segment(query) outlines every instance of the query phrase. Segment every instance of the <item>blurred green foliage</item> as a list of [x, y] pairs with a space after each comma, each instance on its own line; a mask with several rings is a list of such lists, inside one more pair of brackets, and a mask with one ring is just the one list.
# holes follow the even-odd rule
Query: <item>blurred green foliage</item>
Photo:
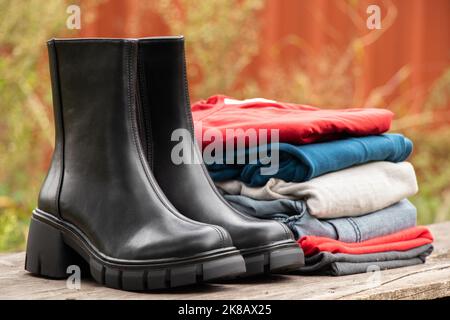
[[[189, 68], [189, 77], [206, 79], [190, 87], [192, 96], [198, 98], [205, 98], [214, 93], [225, 92], [229, 94], [242, 93], [242, 89], [237, 89], [236, 85], [242, 72], [252, 61], [259, 49], [258, 38], [261, 23], [257, 17], [258, 13], [264, 6], [265, 0], [239, 0], [199, 1], [181, 0], [177, 1], [169, 0], [157, 0], [151, 5], [163, 18], [170, 29], [171, 34], [182, 34], [186, 36], [187, 42], [187, 53]], [[246, 83], [245, 87], [251, 85]]]
[[411, 161], [415, 168], [418, 179], [419, 187], [419, 193], [411, 198], [418, 211], [418, 222], [421, 224], [428, 224], [450, 220], [450, 127], [435, 130], [431, 130], [425, 134], [419, 130], [409, 129], [404, 133], [413, 140], [415, 145], [415, 149]]
[[36, 198], [53, 143], [53, 132], [50, 108], [49, 78], [46, 63], [40, 68], [40, 62], [45, 60], [45, 42], [62, 28], [65, 22], [65, 16], [66, 4], [62, 1], [41, 1], [37, 0], [23, 1], [0, 0], [0, 161], [0, 251], [22, 249], [24, 244], [30, 213], [36, 203]]
[[[30, 213], [36, 205], [37, 195], [49, 162], [53, 145], [53, 123], [51, 107], [51, 96], [45, 45], [45, 41], [64, 29], [66, 6], [66, 1], [44, 1], [36, 0], [22, 1], [0, 0], [0, 247], [0, 251], [22, 250], [24, 246]], [[364, 41], [355, 37], [344, 54], [331, 47], [310, 62], [317, 71], [314, 77], [304, 72], [305, 65], [293, 65], [287, 70], [277, 69], [261, 70], [261, 78], [270, 77], [270, 87], [263, 87], [254, 79], [239, 84], [239, 75], [249, 66], [260, 50], [258, 36], [260, 29], [257, 16], [264, 5], [264, 0], [238, 0], [200, 1], [178, 0], [176, 7], [171, 0], [156, 0], [150, 4], [166, 21], [172, 34], [185, 34], [187, 38], [188, 66], [192, 81], [191, 92], [195, 98], [203, 98], [215, 93], [223, 93], [240, 98], [256, 96], [317, 105], [351, 106], [358, 87], [356, 80], [361, 72], [360, 60], [364, 53]], [[426, 224], [450, 219], [450, 128], [448, 124], [434, 125], [439, 122], [438, 115], [443, 107], [448, 108], [450, 92], [450, 68], [436, 82], [430, 90], [421, 113], [411, 115], [408, 111], [410, 101], [401, 97], [387, 106], [397, 114], [392, 130], [404, 133], [415, 142], [415, 150], [411, 160], [416, 168], [420, 191], [412, 200], [418, 209], [419, 223]], [[365, 104], [382, 107], [386, 104], [384, 93], [392, 91], [389, 83], [373, 90]], [[405, 65], [393, 78], [398, 86], [408, 80], [410, 70]], [[287, 41], [301, 43], [301, 39], [293, 37]]]

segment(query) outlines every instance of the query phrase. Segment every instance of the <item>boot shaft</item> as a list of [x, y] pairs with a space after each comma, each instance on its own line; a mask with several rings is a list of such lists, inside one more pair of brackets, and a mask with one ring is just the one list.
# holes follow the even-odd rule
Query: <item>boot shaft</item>
[[[194, 141], [194, 131], [189, 100], [188, 83], [186, 73], [184, 37], [171, 37], [158, 40], [150, 39], [139, 39], [138, 45], [139, 59], [139, 85], [142, 104], [142, 140], [148, 161], [151, 165], [155, 164], [154, 157], [165, 157], [157, 162], [173, 162], [170, 157], [171, 151], [178, 142], [172, 141], [172, 135], [175, 130], [183, 129], [189, 132], [190, 138]], [[153, 155], [157, 149], [158, 155]], [[186, 147], [190, 147], [189, 143]]]
[[[71, 40], [49, 40], [48, 45], [54, 107], [55, 129], [55, 149], [50, 169], [39, 196], [39, 208], [60, 216], [61, 196], [66, 182], [72, 186], [72, 181], [106, 179], [111, 171], [120, 170], [125, 163], [135, 161], [128, 154], [136, 154], [132, 141], [135, 114], [136, 102], [136, 86], [135, 71], [137, 66], [136, 43], [130, 40], [69, 39]], [[117, 144], [125, 147], [116, 148]]]

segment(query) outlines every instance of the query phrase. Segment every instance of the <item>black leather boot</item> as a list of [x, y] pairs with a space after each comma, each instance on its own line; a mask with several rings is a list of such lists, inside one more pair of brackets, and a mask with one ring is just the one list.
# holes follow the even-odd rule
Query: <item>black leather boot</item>
[[195, 220], [222, 226], [231, 234], [234, 244], [241, 252], [245, 260], [248, 275], [295, 269], [303, 264], [303, 254], [289, 229], [282, 223], [249, 217], [233, 209], [217, 191], [202, 161], [198, 164], [175, 164], [171, 156], [172, 150], [179, 141], [171, 141], [171, 136], [175, 129], [186, 129], [190, 136], [191, 149], [201, 159], [195, 140], [189, 100], [184, 51], [184, 37], [170, 37], [163, 39], [147, 38], [139, 40], [139, 57], [140, 91], [143, 108], [141, 131], [141, 138], [149, 163], [162, 190], [174, 206], [184, 215]]
[[29, 234], [25, 269], [39, 275], [55, 278], [67, 278], [66, 269], [70, 264], [81, 265], [87, 263], [94, 279], [106, 286], [128, 290], [144, 290], [179, 286], [241, 273], [245, 271], [244, 261], [232, 241], [227, 231], [220, 227], [197, 222], [184, 217], [168, 201], [158, 186], [147, 164], [138, 133], [138, 121], [140, 104], [137, 92], [137, 66], [138, 60], [137, 41], [120, 39], [69, 39], [48, 41], [56, 131], [56, 144], [50, 169], [41, 190], [37, 208], [33, 213]]

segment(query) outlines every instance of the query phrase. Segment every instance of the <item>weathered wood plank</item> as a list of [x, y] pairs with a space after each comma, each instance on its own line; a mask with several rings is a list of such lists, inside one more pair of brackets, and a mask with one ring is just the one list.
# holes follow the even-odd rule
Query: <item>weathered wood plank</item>
[[65, 280], [51, 280], [34, 277], [23, 270], [24, 258], [24, 253], [4, 254], [0, 256], [0, 298], [5, 299], [198, 299], [202, 300], [211, 299], [430, 299], [450, 296], [450, 222], [429, 226], [435, 238], [435, 251], [426, 264], [422, 265], [384, 271], [378, 273], [353, 275], [342, 277], [310, 276], [274, 276], [262, 278], [209, 284], [153, 293], [135, 293], [116, 290], [103, 287], [88, 279], [82, 280], [81, 290], [67, 289]]

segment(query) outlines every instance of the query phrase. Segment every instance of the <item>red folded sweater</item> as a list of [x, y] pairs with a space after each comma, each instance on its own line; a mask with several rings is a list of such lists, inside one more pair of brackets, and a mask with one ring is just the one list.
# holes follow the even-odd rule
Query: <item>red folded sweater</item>
[[307, 257], [318, 253], [324, 251], [335, 253], [360, 254], [365, 254], [390, 251], [404, 251], [428, 244], [433, 243], [433, 238], [430, 232], [426, 227], [418, 226], [401, 231], [390, 235], [379, 237], [359, 243], [347, 243], [332, 239], [323, 237], [311, 236], [305, 236], [298, 240], [298, 242]]
[[[335, 109], [321, 109], [311, 106], [289, 103], [278, 102], [270, 100], [257, 98], [258, 99], [237, 100], [221, 95], [216, 95], [204, 100], [198, 101], [192, 105], [193, 118], [197, 129], [201, 127], [201, 131], [196, 132], [199, 140], [199, 134], [203, 134], [207, 129], [214, 129], [219, 130], [225, 142], [225, 129], [267, 129], [270, 142], [270, 129], [279, 129], [279, 141], [294, 144], [306, 144], [318, 141], [331, 140], [347, 136], [362, 136], [380, 134], [389, 130], [393, 114], [390, 110], [369, 108]], [[211, 142], [203, 141], [203, 148]]]

